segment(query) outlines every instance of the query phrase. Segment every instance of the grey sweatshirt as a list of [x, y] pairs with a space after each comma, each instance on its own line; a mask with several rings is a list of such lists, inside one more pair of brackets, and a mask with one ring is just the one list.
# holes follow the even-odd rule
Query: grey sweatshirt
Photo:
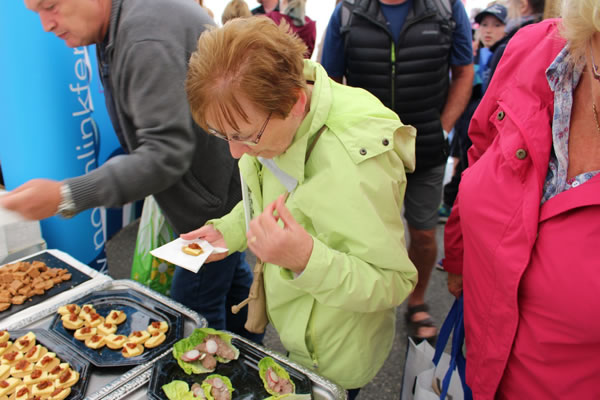
[[116, 117], [122, 133], [121, 142], [128, 154], [114, 157], [99, 168], [84, 175], [67, 180], [78, 212], [97, 206], [116, 207], [153, 194], [166, 217], [177, 233], [187, 232], [204, 224], [206, 220], [223, 216], [241, 199], [237, 161], [231, 157], [226, 142], [205, 133], [192, 119], [184, 87], [188, 61], [205, 26], [214, 24], [203, 9], [191, 0], [113, 0], [110, 23], [106, 40], [106, 60], [110, 67], [109, 81], [112, 87]]

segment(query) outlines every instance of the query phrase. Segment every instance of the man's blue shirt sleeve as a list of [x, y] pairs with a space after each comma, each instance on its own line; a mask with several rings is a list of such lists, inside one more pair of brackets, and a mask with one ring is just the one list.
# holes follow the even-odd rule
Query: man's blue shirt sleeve
[[450, 65], [462, 66], [470, 64], [473, 62], [473, 53], [471, 29], [470, 22], [465, 9], [461, 1], [459, 0], [455, 0], [452, 7], [453, 18], [456, 23], [455, 30], [453, 36], [453, 41], [450, 56]]
[[335, 8], [330, 19], [326, 32], [323, 48], [321, 64], [325, 69], [330, 77], [342, 78], [345, 73], [344, 39], [340, 33], [341, 23], [341, 12], [340, 10], [343, 2], [340, 2]]

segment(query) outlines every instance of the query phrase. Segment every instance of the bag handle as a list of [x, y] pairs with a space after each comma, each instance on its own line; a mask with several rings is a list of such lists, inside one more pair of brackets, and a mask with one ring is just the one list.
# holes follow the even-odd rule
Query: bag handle
[[444, 400], [446, 397], [453, 371], [457, 368], [461, 381], [465, 400], [472, 400], [472, 393], [466, 382], [466, 361], [462, 349], [465, 337], [464, 322], [464, 303], [462, 295], [460, 298], [455, 300], [441, 328], [436, 345], [435, 354], [432, 362], [437, 366], [439, 362], [450, 337], [450, 333], [452, 333], [452, 344], [450, 364], [442, 383], [442, 388], [439, 399]]

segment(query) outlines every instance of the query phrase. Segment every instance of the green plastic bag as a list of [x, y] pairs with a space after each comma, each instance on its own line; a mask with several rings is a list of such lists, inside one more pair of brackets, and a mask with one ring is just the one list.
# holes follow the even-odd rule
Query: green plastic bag
[[175, 270], [175, 265], [150, 255], [150, 251], [167, 243], [174, 239], [174, 234], [172, 229], [166, 220], [158, 205], [152, 196], [147, 196], [144, 201], [138, 232], [132, 266], [131, 275], [131, 279], [141, 283], [160, 293], [169, 295], [173, 274]]

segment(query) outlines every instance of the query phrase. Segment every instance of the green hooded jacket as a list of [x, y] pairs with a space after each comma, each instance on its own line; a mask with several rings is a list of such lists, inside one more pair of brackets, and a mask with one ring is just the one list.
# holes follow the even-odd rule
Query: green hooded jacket
[[[363, 387], [375, 376], [389, 354], [395, 333], [396, 306], [400, 305], [413, 289], [417, 281], [417, 272], [407, 254], [402, 216], [402, 208], [406, 184], [405, 172], [415, 170], [415, 128], [401, 124], [397, 115], [367, 91], [338, 84], [329, 79], [325, 71], [319, 64], [306, 60], [304, 71], [306, 79], [314, 82], [309, 112], [304, 119], [288, 149], [273, 159], [280, 169], [298, 180], [298, 185], [289, 195], [286, 205], [298, 223], [304, 227], [314, 240], [313, 250], [305, 270], [296, 278], [289, 270], [266, 262], [264, 273], [268, 315], [291, 359], [311, 369], [347, 389]], [[257, 215], [286, 190], [276, 177], [254, 157], [243, 155], [238, 165], [251, 193], [253, 214]], [[240, 251], [247, 248], [243, 205], [241, 201], [228, 215], [211, 222], [223, 235], [230, 251]], [[325, 124], [325, 128], [305, 165], [307, 149], [317, 133]]]

